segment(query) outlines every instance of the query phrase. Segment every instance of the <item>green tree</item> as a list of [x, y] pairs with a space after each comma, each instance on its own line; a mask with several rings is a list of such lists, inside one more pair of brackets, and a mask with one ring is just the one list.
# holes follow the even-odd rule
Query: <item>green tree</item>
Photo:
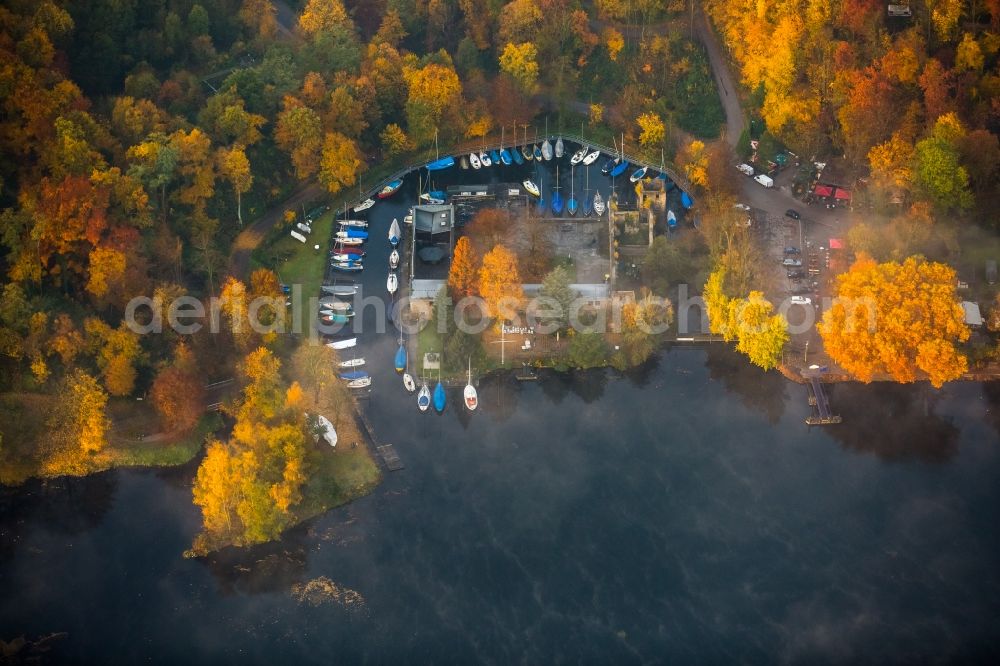
[[571, 282], [569, 271], [561, 265], [556, 267], [543, 278], [539, 292], [539, 296], [550, 301], [544, 305], [548, 315], [541, 318], [541, 324], [556, 326], [558, 330], [565, 330], [568, 325], [571, 308], [576, 296], [570, 286]]
[[607, 362], [608, 349], [602, 334], [595, 332], [579, 333], [571, 337], [566, 354], [566, 362], [571, 367], [581, 369], [604, 366]]

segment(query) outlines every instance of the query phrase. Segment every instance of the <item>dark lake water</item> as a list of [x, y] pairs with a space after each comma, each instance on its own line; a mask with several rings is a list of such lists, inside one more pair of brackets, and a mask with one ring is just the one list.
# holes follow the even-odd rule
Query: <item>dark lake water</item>
[[[395, 443], [407, 469], [389, 474], [375, 493], [293, 531], [279, 544], [198, 561], [181, 559], [200, 521], [189, 495], [194, 466], [165, 471], [124, 471], [3, 491], [0, 512], [0, 639], [67, 632], [49, 655], [52, 661], [318, 661], [670, 662], [683, 663], [973, 660], [997, 657], [1000, 631], [1000, 542], [998, 538], [1000, 389], [992, 385], [959, 384], [934, 392], [924, 387], [835, 386], [831, 401], [847, 422], [840, 427], [808, 430], [805, 389], [747, 368], [739, 358], [717, 347], [665, 351], [652, 364], [626, 377], [600, 373], [546, 379], [540, 383], [486, 382], [480, 389], [482, 410], [472, 417], [455, 409], [458, 394], [443, 416], [416, 413], [411, 400], [388, 388], [374, 393], [369, 409], [383, 439]], [[364, 601], [303, 604], [290, 593], [293, 585], [323, 576]], [[370, 349], [390, 359], [394, 343], [385, 337]]]
[[[774, 663], [996, 661], [1000, 654], [1000, 455], [1000, 385], [961, 383], [936, 392], [925, 386], [835, 385], [830, 398], [844, 425], [809, 430], [805, 388], [757, 371], [722, 346], [666, 349], [649, 364], [624, 376], [605, 372], [553, 375], [531, 384], [500, 378], [483, 382], [476, 415], [461, 410], [456, 389], [444, 415], [420, 414], [391, 368], [395, 337], [367, 332], [360, 347], [376, 380], [367, 408], [381, 440], [393, 443], [407, 468], [388, 475], [374, 493], [289, 532], [280, 543], [196, 561], [181, 558], [199, 528], [200, 514], [190, 501], [196, 463], [170, 470], [121, 471], [0, 491], [0, 640], [60, 633], [42, 659], [55, 663], [408, 662]], [[364, 281], [369, 294], [385, 294], [386, 226], [406, 205], [396, 201], [376, 207]], [[335, 593], [317, 605], [299, 599], [292, 590], [323, 577]]]

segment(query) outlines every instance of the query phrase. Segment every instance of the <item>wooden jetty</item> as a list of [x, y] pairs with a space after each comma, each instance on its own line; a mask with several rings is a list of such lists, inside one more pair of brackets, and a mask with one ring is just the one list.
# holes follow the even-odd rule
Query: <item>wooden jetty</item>
[[388, 471], [397, 471], [405, 468], [402, 462], [392, 444], [378, 444], [374, 434], [374, 429], [366, 414], [360, 408], [355, 411], [357, 422], [367, 436], [369, 441], [382, 460], [385, 466]]
[[807, 417], [805, 421], [809, 425], [823, 425], [838, 424], [842, 422], [841, 416], [832, 414], [830, 410], [829, 400], [819, 380], [818, 374], [813, 373], [808, 376], [809, 382], [808, 386], [809, 390], [809, 404], [814, 407], [815, 413], [811, 416]]

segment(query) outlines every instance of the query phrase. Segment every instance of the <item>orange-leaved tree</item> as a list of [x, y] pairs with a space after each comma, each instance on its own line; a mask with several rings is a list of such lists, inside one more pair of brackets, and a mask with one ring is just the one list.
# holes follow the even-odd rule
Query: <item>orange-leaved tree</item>
[[463, 236], [456, 243], [449, 273], [448, 284], [454, 296], [459, 297], [471, 296], [475, 294], [477, 285], [478, 259], [476, 252], [468, 238]]
[[479, 275], [479, 293], [485, 301], [491, 317], [507, 319], [513, 318], [523, 298], [523, 294], [517, 258], [513, 252], [503, 245], [497, 245], [484, 256]]
[[913, 255], [901, 263], [894, 262], [878, 263], [863, 253], [848, 272], [838, 277], [836, 299], [818, 327], [826, 350], [831, 358], [862, 381], [869, 382], [879, 374], [886, 374], [899, 382], [913, 382], [919, 370], [925, 373], [935, 387], [962, 375], [967, 368], [967, 360], [955, 344], [969, 338], [962, 309], [956, 296], [956, 273], [951, 267]]
[[196, 359], [188, 347], [182, 343], [175, 348], [173, 363], [161, 370], [154, 381], [151, 391], [153, 403], [163, 425], [169, 431], [189, 431], [196, 425], [205, 408], [204, 381], [200, 375]]

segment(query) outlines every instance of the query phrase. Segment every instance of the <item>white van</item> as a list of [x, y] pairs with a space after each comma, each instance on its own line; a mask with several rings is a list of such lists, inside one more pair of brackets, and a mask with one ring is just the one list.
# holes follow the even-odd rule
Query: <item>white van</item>
[[753, 167], [747, 164], [743, 163], [736, 166], [739, 171], [745, 175], [749, 176], [753, 176], [755, 172], [754, 171]]
[[764, 187], [767, 188], [772, 188], [774, 183], [773, 179], [768, 176], [764, 174], [760, 174], [756, 176], [755, 175], [754, 180]]

